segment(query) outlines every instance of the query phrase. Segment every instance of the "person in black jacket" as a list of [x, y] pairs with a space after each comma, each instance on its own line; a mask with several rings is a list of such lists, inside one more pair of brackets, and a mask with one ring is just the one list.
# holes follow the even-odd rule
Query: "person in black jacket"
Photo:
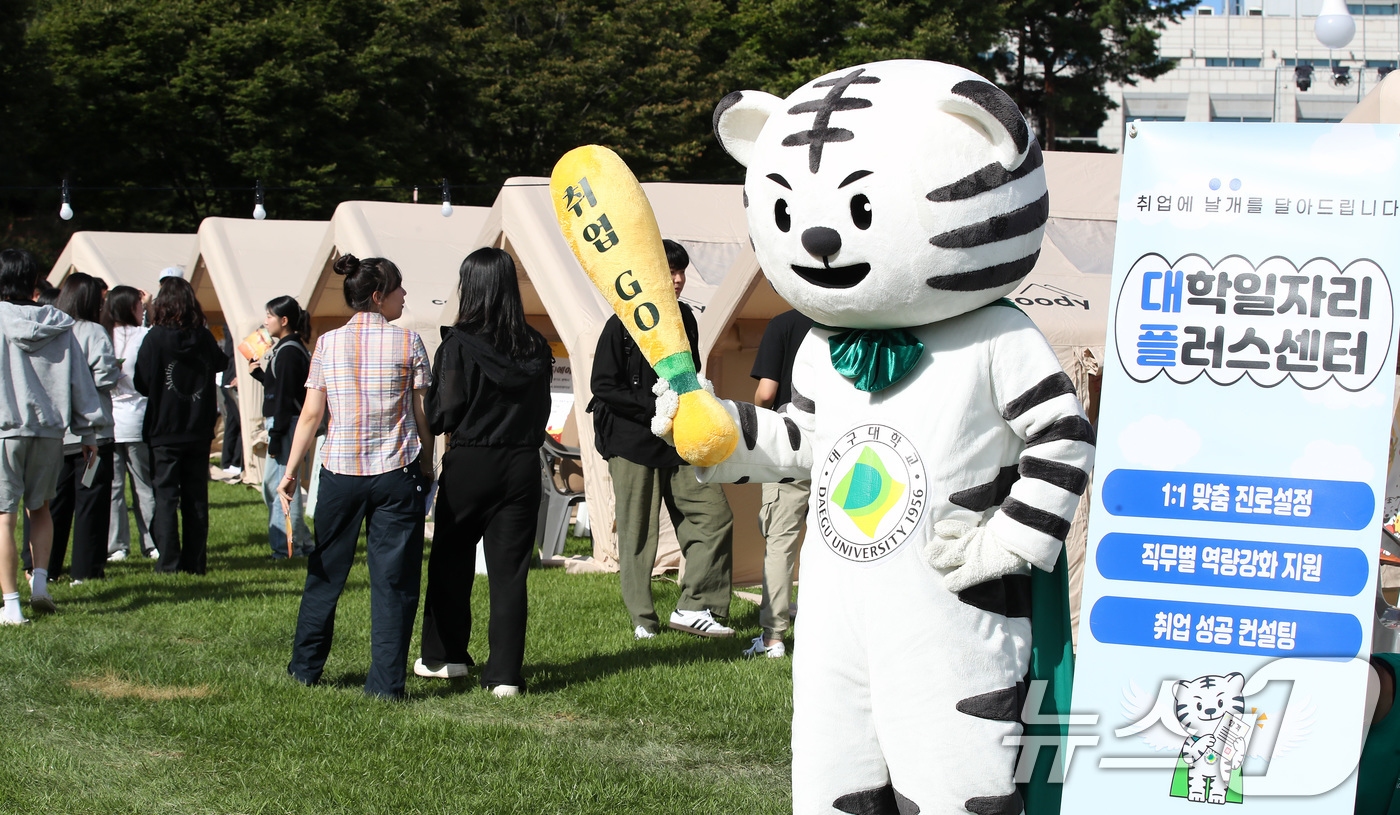
[[151, 531], [159, 553], [156, 572], [205, 574], [207, 554], [209, 455], [217, 417], [215, 375], [228, 364], [228, 359], [209, 330], [191, 285], [181, 277], [164, 277], [151, 307], [153, 326], [138, 351], [134, 380], [135, 389], [149, 399], [143, 421], [143, 438], [151, 449], [155, 502]]
[[[658, 545], [659, 515], [663, 502], [674, 526], [686, 566], [681, 581], [681, 595], [667, 625], [671, 628], [709, 637], [731, 637], [735, 631], [714, 619], [728, 617], [731, 582], [733, 516], [720, 484], [698, 484], [693, 470], [670, 445], [653, 435], [650, 428], [656, 400], [652, 389], [658, 379], [615, 315], [605, 325], [598, 342], [591, 377], [593, 399], [588, 409], [593, 414], [597, 448], [607, 461], [615, 496], [615, 518], [622, 597], [632, 619], [634, 637], [641, 641], [655, 636], [660, 625], [653, 605], [650, 582]], [[679, 295], [684, 285], [689, 258], [685, 248], [667, 239], [665, 246], [675, 293]], [[701, 368], [697, 323], [689, 306], [682, 302], [679, 306], [697, 371]]]
[[304, 520], [304, 498], [300, 490], [296, 490], [285, 516], [276, 490], [286, 471], [291, 444], [299, 416], [304, 404], [311, 355], [303, 339], [309, 328], [309, 315], [291, 296], [282, 296], [267, 302], [264, 328], [277, 343], [266, 353], [264, 366], [260, 360], [249, 361], [250, 375], [264, 387], [263, 414], [268, 440], [262, 483], [263, 496], [269, 511], [268, 537], [273, 559], [286, 559], [289, 555], [287, 522], [289, 518], [293, 533], [289, 556], [308, 557], [314, 546], [312, 535]]
[[489, 656], [481, 675], [481, 685], [501, 697], [514, 696], [524, 689], [523, 667], [527, 608], [526, 582], [534, 544], [541, 491], [539, 448], [544, 441], [551, 402], [549, 392], [552, 358], [546, 339], [526, 323], [513, 260], [502, 249], [482, 248], [469, 255], [461, 265], [459, 310], [456, 324], [443, 330], [426, 401], [428, 424], [433, 434], [450, 434], [449, 446], [443, 457], [436, 511], [436, 528], [429, 559], [420, 657], [413, 668], [419, 677], [464, 677], [473, 663], [467, 649], [471, 625], [470, 596], [474, 578], [476, 545], [483, 535], [490, 591]]

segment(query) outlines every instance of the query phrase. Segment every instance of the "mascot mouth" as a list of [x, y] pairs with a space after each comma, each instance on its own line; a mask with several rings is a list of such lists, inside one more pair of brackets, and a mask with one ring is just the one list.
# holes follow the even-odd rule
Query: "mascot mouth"
[[807, 267], [793, 264], [789, 267], [802, 279], [814, 285], [825, 288], [834, 288], [841, 289], [853, 287], [862, 281], [867, 276], [871, 269], [870, 263], [859, 263], [851, 265], [838, 267]]

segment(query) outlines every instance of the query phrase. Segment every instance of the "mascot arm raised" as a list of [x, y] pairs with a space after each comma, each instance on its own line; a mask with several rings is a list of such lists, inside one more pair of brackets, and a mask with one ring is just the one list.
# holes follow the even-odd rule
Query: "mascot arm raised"
[[[740, 439], [733, 454], [718, 466], [696, 468], [697, 479], [706, 483], [759, 483], [788, 482], [810, 478], [813, 463], [811, 437], [816, 425], [815, 404], [801, 395], [801, 384], [807, 377], [807, 369], [812, 359], [808, 352], [821, 346], [809, 338], [796, 357], [793, 374], [793, 400], [775, 411], [743, 402], [725, 400], [720, 402], [740, 430]], [[654, 421], [653, 432], [661, 426]], [[658, 398], [658, 413], [662, 401]]]
[[978, 527], [956, 520], [943, 520], [934, 525], [924, 552], [931, 566], [953, 570], [944, 576], [948, 588], [955, 592], [984, 581], [1020, 570], [1027, 562], [1045, 571], [1052, 571], [1069, 530], [1071, 519], [1088, 482], [1094, 454], [1094, 432], [1069, 380], [1042, 334], [1025, 315], [1007, 308], [1004, 319], [1012, 326], [992, 343], [991, 382], [995, 402], [1003, 419], [1025, 443], [1017, 467], [1018, 476], [1006, 498], [986, 522]]

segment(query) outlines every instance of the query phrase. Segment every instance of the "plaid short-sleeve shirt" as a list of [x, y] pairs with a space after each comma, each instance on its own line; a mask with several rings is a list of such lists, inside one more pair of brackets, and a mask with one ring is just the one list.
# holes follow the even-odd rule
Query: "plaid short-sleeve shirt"
[[429, 362], [424, 344], [416, 332], [391, 325], [379, 313], [359, 312], [343, 327], [324, 334], [316, 343], [306, 387], [325, 391], [330, 418], [326, 441], [322, 450], [322, 465], [337, 474], [361, 476], [377, 475], [407, 466], [417, 459], [421, 445], [413, 415], [412, 392], [429, 386]]

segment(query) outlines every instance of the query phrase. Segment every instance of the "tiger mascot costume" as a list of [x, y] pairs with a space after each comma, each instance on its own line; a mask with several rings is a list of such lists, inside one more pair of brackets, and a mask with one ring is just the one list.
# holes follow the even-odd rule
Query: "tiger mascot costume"
[[[801, 579], [802, 630], [794, 661], [793, 786], [796, 813], [968, 813], [999, 815], [1059, 808], [1029, 806], [1015, 782], [1021, 744], [1035, 763], [1021, 720], [1028, 688], [1036, 701], [1036, 680], [1059, 671], [1053, 694], [1067, 702], [1069, 660], [1062, 545], [1092, 465], [1094, 434], [1069, 380], [1045, 338], [1027, 316], [1004, 299], [1035, 266], [1049, 210], [1041, 150], [1011, 98], [967, 69], [932, 62], [900, 60], [855, 66], [814, 79], [785, 99], [752, 90], [728, 94], [714, 112], [716, 135], [728, 153], [747, 169], [744, 188], [750, 234], [762, 269], [778, 293], [816, 323], [797, 353], [790, 404], [780, 413], [725, 401], [743, 437], [730, 459], [700, 472], [702, 479], [737, 483], [812, 479]], [[1032, 646], [1043, 616], [1050, 631], [1039, 655]]]

